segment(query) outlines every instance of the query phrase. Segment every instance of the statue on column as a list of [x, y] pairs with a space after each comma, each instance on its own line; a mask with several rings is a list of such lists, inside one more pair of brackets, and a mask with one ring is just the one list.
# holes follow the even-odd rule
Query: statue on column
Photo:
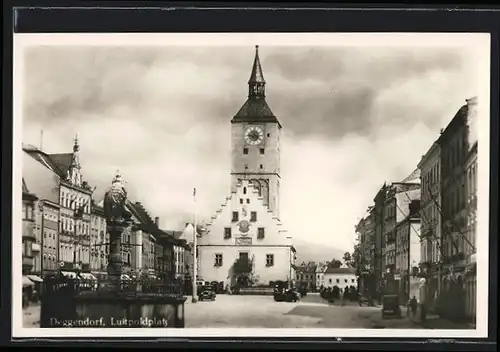
[[119, 172], [117, 172], [108, 191], [105, 193], [104, 200], [104, 211], [107, 222], [120, 222], [128, 219], [132, 216], [126, 209], [127, 192], [124, 186], [124, 181], [123, 183], [122, 177]]

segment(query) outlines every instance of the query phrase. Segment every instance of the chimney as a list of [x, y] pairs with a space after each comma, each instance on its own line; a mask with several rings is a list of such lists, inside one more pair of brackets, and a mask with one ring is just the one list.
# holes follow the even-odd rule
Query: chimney
[[159, 229], [160, 225], [159, 217], [155, 217], [154, 222], [155, 220], [155, 224]]

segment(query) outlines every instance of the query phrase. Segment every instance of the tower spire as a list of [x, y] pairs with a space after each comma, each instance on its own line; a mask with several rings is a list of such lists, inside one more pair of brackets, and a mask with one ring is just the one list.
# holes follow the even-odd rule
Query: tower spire
[[74, 140], [74, 144], [73, 149], [74, 152], [78, 152], [79, 151], [78, 136], [76, 133]]
[[252, 69], [250, 78], [248, 82], [249, 88], [249, 97], [258, 98], [265, 98], [265, 80], [263, 74], [259, 56], [259, 47], [257, 44], [255, 47], [255, 55]]

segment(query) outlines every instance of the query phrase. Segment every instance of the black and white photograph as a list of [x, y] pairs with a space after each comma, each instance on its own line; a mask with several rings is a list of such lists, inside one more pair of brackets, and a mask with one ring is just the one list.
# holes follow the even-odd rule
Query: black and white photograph
[[13, 258], [13, 337], [123, 336], [124, 327], [128, 336], [284, 336], [486, 337], [487, 333], [488, 294], [490, 34], [431, 33], [233, 34], [20, 34], [14, 35]]

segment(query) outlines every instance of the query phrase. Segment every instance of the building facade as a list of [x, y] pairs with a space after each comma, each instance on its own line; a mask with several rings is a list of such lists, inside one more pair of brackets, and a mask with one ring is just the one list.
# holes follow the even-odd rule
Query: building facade
[[387, 195], [387, 185], [384, 183], [377, 193], [374, 199], [374, 204], [373, 213], [375, 224], [375, 239], [372, 246], [373, 260], [373, 275], [375, 283], [375, 297], [380, 298], [381, 290], [382, 290], [383, 276], [385, 272], [385, 259], [384, 255], [386, 243], [384, 238], [385, 228], [385, 206]]
[[[89, 185], [82, 177], [79, 153], [80, 148], [77, 137], [74, 139], [73, 152], [69, 153], [48, 154], [31, 146], [24, 146], [23, 173], [23, 177], [30, 177], [30, 184], [36, 185], [40, 200], [38, 211], [39, 230], [41, 234], [41, 269], [43, 274], [57, 270], [61, 270], [65, 272], [77, 270], [90, 271], [90, 206], [92, 191]], [[34, 162], [38, 167], [35, 171]], [[58, 209], [58, 216], [54, 214]]]
[[325, 287], [324, 275], [328, 266], [324, 263], [319, 263], [316, 268], [316, 288], [318, 289], [322, 289], [320, 288]]
[[104, 214], [104, 209], [96, 204], [92, 203], [91, 209], [90, 234], [90, 269], [92, 274], [97, 277], [102, 277], [107, 274], [107, 270], [109, 250], [109, 245], [110, 241], [108, 232], [107, 231], [106, 220]]
[[418, 165], [421, 172], [421, 234], [422, 238], [421, 245], [421, 268], [427, 272], [427, 280], [428, 290], [427, 294], [429, 306], [433, 308], [440, 291], [441, 273], [441, 240], [441, 189], [440, 191], [441, 181], [440, 147], [438, 143], [434, 143], [422, 158]]
[[253, 282], [266, 283], [279, 280], [293, 280], [294, 274], [293, 264], [295, 251], [289, 238], [284, 233], [280, 219], [280, 143], [281, 125], [267, 104], [265, 90], [266, 86], [257, 47], [248, 87], [248, 99], [231, 121], [231, 130], [232, 160], [230, 173], [231, 179], [231, 194], [212, 218], [207, 227], [207, 233], [201, 237], [198, 243], [200, 266], [200, 275], [203, 280], [227, 282], [228, 278], [239, 280], [243, 275], [235, 270], [237, 262], [248, 261], [252, 266], [251, 273], [245, 273], [251, 276]]
[[356, 266], [359, 272], [359, 284], [360, 292], [369, 293], [373, 296], [376, 290], [375, 277], [374, 273], [375, 261], [375, 207], [370, 206], [365, 215], [356, 226], [355, 229], [359, 247], [359, 257]]
[[477, 118], [477, 110], [478, 98], [476, 97], [467, 100], [467, 126], [468, 148], [465, 167], [466, 171], [466, 196], [467, 200], [466, 204], [467, 220], [467, 224], [465, 250], [466, 265], [465, 274], [465, 288], [466, 304], [465, 313], [468, 318], [475, 321], [476, 317], [477, 293], [476, 251], [477, 240], [477, 199], [478, 177], [478, 165], [477, 161], [478, 143]]
[[421, 251], [421, 230], [420, 207], [420, 202], [417, 200], [412, 202], [402, 209], [405, 213], [405, 218], [398, 222], [396, 226], [396, 260], [394, 274], [394, 278], [397, 282], [398, 292], [401, 302], [406, 302], [414, 296], [419, 298], [420, 275]]
[[304, 263], [296, 268], [296, 272], [297, 286], [304, 287], [309, 290], [315, 290], [318, 286], [316, 278], [316, 274], [318, 266], [316, 263]]
[[62, 241], [59, 230], [60, 222], [60, 205], [47, 200], [43, 200], [38, 203], [40, 213], [42, 233], [42, 251], [43, 253], [41, 265], [43, 274], [52, 273], [56, 272], [62, 266], [60, 264], [63, 252], [60, 249]]
[[[22, 246], [22, 274], [27, 275], [33, 273], [34, 266], [33, 244], [37, 241], [34, 232], [34, 223], [35, 218], [34, 214], [35, 208], [35, 203], [38, 199], [35, 194], [30, 193], [24, 179], [22, 181], [22, 232], [21, 236]], [[15, 235], [12, 239], [16, 239]]]
[[466, 246], [467, 216], [466, 197], [466, 160], [469, 148], [468, 143], [468, 130], [467, 126], [468, 106], [464, 105], [459, 110], [451, 121], [438, 138], [438, 143], [440, 147], [441, 165], [441, 229], [443, 254], [442, 283], [441, 314], [453, 318], [465, 317], [465, 298], [464, 273], [468, 262], [465, 254]]
[[348, 288], [352, 286], [357, 287], [357, 278], [355, 274], [355, 268], [327, 268], [324, 275], [325, 288], [332, 288], [336, 286], [344, 291]]

